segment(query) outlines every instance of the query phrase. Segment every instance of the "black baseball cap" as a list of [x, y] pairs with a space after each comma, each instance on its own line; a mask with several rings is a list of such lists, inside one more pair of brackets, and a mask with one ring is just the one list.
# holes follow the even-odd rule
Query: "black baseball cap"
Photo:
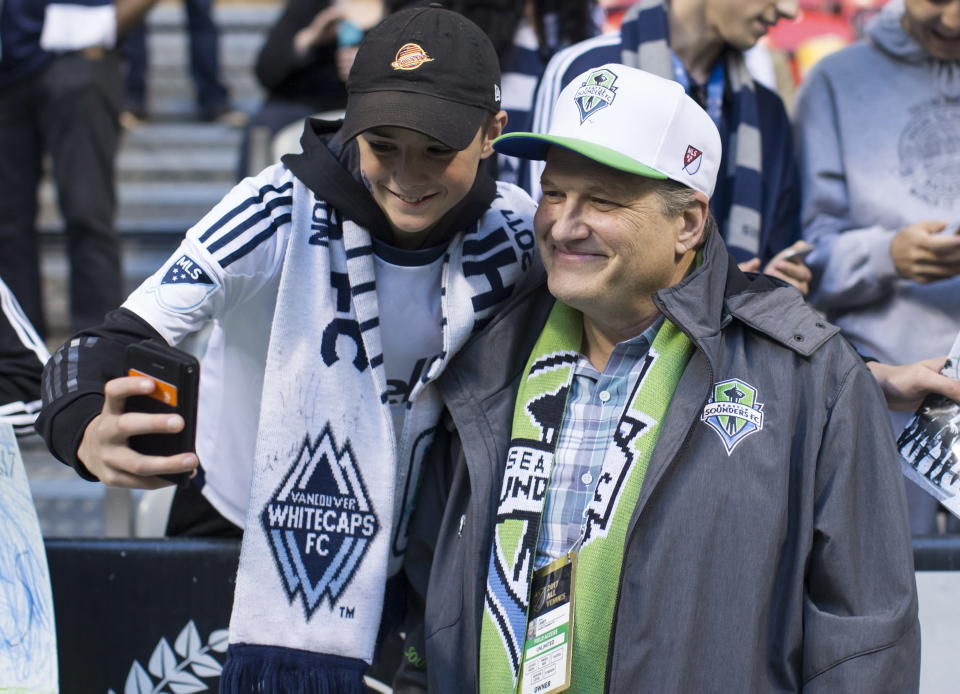
[[360, 46], [347, 81], [348, 102], [341, 132], [345, 140], [373, 127], [396, 126], [418, 131], [456, 150], [463, 150], [472, 142], [486, 115], [500, 111], [500, 67], [495, 51], [488, 37], [478, 26], [463, 16], [435, 4], [403, 10], [389, 16], [367, 34]]

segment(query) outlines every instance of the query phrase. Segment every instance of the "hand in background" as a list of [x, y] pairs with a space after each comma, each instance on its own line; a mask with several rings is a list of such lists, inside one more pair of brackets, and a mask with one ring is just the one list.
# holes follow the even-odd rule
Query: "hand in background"
[[[802, 253], [812, 247], [804, 241], [800, 240], [796, 242], [776, 255], [767, 265], [762, 272], [785, 281], [795, 287], [805, 296], [809, 293], [809, 283], [812, 277], [812, 273], [802, 260], [802, 256], [796, 257], [796, 253]], [[758, 257], [738, 264], [742, 272], [761, 272], [761, 261]]]
[[874, 361], [866, 364], [882, 389], [889, 409], [897, 411], [914, 411], [928, 394], [933, 393], [939, 394], [960, 402], [960, 381], [943, 376], [939, 372], [945, 364], [946, 357], [936, 357], [906, 365], [896, 366]]
[[332, 43], [336, 39], [337, 31], [337, 24], [343, 17], [343, 9], [338, 5], [332, 5], [317, 13], [311, 23], [298, 31], [294, 36], [294, 49], [299, 56], [304, 57], [316, 46]]
[[937, 234], [947, 226], [943, 221], [924, 221], [905, 227], [896, 234], [891, 243], [890, 252], [898, 274], [902, 277], [924, 284], [952, 277], [960, 273], [960, 234]]

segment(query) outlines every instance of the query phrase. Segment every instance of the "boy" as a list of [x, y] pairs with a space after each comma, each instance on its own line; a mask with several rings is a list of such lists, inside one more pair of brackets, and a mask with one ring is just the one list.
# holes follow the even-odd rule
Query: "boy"
[[[120, 486], [153, 487], [164, 484], [153, 475], [198, 470], [194, 483], [175, 500], [167, 533], [231, 533], [246, 525], [223, 691], [256, 687], [277, 692], [306, 674], [338, 691], [358, 688], [364, 664], [372, 659], [387, 580], [398, 569], [421, 460], [436, 427], [441, 405], [431, 384], [457, 350], [535, 268], [531, 223], [534, 203], [516, 187], [499, 185], [478, 169], [507, 120], [499, 105], [499, 67], [492, 46], [479, 28], [455, 13], [429, 6], [395, 13], [369, 34], [360, 48], [347, 85], [349, 100], [343, 125], [309, 122], [302, 140], [304, 151], [242, 183], [192, 229], [169, 261], [97, 329], [77, 336], [57, 353], [47, 369], [41, 431], [54, 453], [85, 477]], [[144, 338], [184, 345], [202, 357], [197, 453], [155, 459], [133, 453], [125, 442], [128, 435], [179, 430], [180, 418], [122, 413], [124, 397], [153, 389], [145, 379], [119, 378], [124, 346]]]

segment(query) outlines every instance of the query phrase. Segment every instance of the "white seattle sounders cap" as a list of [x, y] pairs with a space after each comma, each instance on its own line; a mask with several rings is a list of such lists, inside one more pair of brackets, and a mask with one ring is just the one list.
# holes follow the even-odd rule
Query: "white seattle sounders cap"
[[711, 196], [714, 189], [722, 153], [720, 135], [711, 118], [694, 100], [688, 97], [680, 84], [638, 69], [618, 64], [607, 64], [582, 73], [563, 89], [555, 105], [549, 134], [522, 132], [507, 133], [494, 141], [494, 148], [501, 153], [526, 159], [544, 160], [551, 145], [564, 147], [606, 166], [634, 174], [657, 179], [670, 179]]

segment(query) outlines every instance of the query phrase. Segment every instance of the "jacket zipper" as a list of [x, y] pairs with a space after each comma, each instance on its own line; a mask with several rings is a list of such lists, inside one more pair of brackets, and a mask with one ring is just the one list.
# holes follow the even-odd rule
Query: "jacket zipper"
[[[626, 569], [622, 567], [619, 577], [608, 646], [607, 661], [605, 671], [605, 680], [604, 693], [608, 694], [611, 690], [611, 677], [615, 638], [617, 628], [619, 605], [621, 600], [623, 576]], [[658, 296], [654, 295], [653, 301], [659, 311], [684, 333], [695, 347], [706, 354], [705, 350], [699, 347], [697, 342], [691, 334], [679, 324], [667, 310]], [[681, 456], [687, 447], [694, 427], [696, 423], [696, 418], [689, 426], [679, 449], [670, 462], [671, 466]], [[707, 358], [708, 372], [708, 388], [703, 399], [704, 403], [709, 396], [714, 377], [713, 366], [709, 358]], [[636, 528], [635, 523], [624, 540], [624, 560], [626, 557], [626, 549]]]

